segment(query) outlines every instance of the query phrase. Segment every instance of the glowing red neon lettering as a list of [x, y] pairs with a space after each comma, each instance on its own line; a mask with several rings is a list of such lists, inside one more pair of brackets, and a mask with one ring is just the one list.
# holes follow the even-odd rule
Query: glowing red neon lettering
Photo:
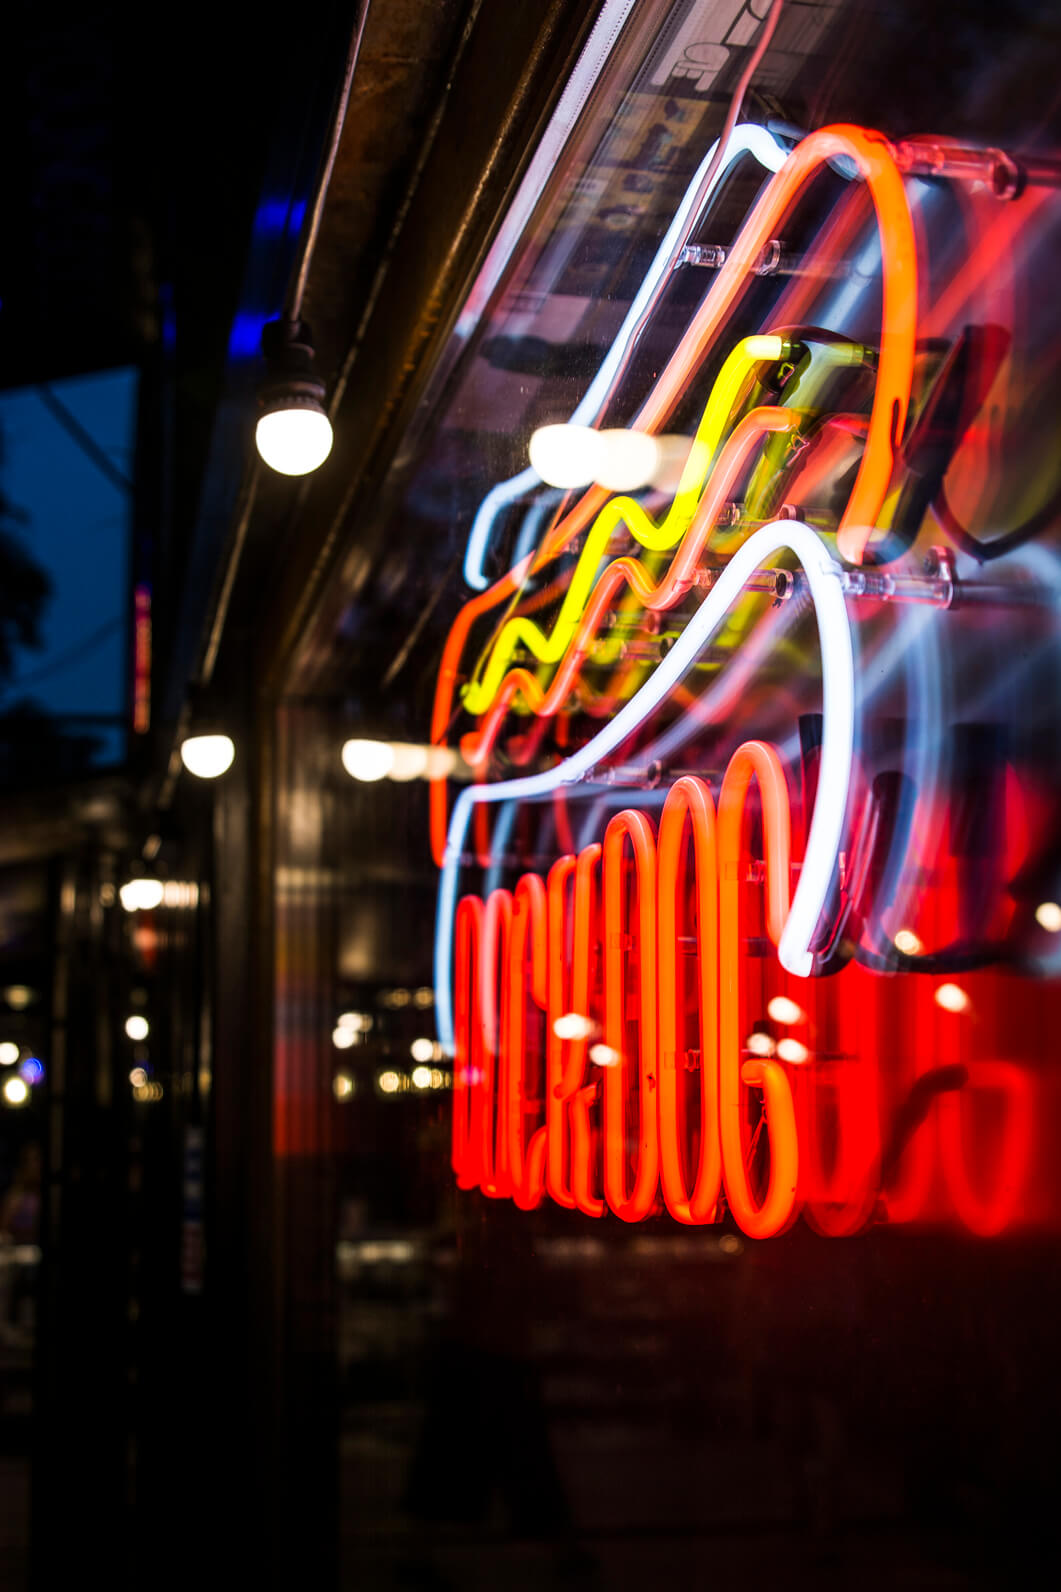
[[[736, 751], [726, 771], [719, 799], [720, 913], [720, 1043], [719, 1074], [721, 1142], [726, 1194], [735, 1219], [749, 1236], [766, 1237], [781, 1231], [794, 1216], [798, 1173], [798, 1143], [791, 1086], [782, 1064], [758, 1057], [741, 1064], [740, 992], [742, 831], [747, 791], [754, 776], [761, 794], [767, 889], [767, 928], [776, 944], [788, 910], [790, 825], [788, 796], [781, 761], [773, 748], [762, 742], [747, 742]], [[747, 1166], [743, 1122], [745, 1107], [742, 1085], [761, 1090], [769, 1134], [770, 1165], [767, 1182], [761, 1201], [756, 1197]]]
[[[695, 777], [680, 778], [668, 794], [660, 824], [658, 859], [659, 911], [659, 1126], [662, 1187], [667, 1208], [676, 1219], [685, 1223], [714, 1222], [722, 1175], [718, 1112], [718, 889], [715, 809], [708, 787]], [[700, 1090], [699, 1154], [693, 1190], [688, 1192], [684, 1167], [685, 1103], [682, 1098], [684, 982], [681, 975], [683, 956], [679, 945], [680, 913], [687, 827], [691, 837], [694, 861], [695, 933]]]
[[[656, 857], [654, 832], [650, 820], [642, 813], [631, 811], [618, 814], [608, 825], [604, 842], [605, 992], [605, 1042], [616, 1059], [607, 1067], [604, 1090], [604, 1181], [606, 1200], [615, 1214], [628, 1221], [642, 1220], [652, 1209], [658, 1186], [657, 1078], [655, 1001], [656, 995]], [[635, 1005], [627, 988], [626, 936], [628, 877], [624, 862], [624, 839], [629, 838], [635, 863], [628, 879], [636, 896], [639, 952], [639, 986]], [[633, 1187], [627, 1188], [627, 1104], [633, 1093], [633, 1055], [637, 1061], [636, 1082], [639, 1121]], [[636, 1015], [636, 1049], [629, 1044], [629, 1029]]]
[[[539, 1011], [546, 1011], [547, 957], [547, 920], [546, 887], [538, 876], [529, 873], [521, 878], [514, 894], [509, 959], [508, 1043], [503, 1049], [503, 1080], [501, 1094], [507, 1167], [515, 1203], [524, 1210], [539, 1205], [545, 1190], [546, 1125], [537, 1126], [524, 1150], [524, 1135], [527, 1119], [535, 1108], [528, 1089], [527, 950], [530, 946], [530, 996]], [[544, 1074], [545, 1055], [539, 1055], [540, 1072]]]

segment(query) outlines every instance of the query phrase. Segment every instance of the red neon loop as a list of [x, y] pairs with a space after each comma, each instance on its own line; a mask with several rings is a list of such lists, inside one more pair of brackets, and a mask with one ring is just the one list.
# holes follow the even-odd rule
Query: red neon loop
[[548, 1138], [546, 1185], [550, 1198], [559, 1205], [572, 1210], [576, 1205], [568, 1174], [567, 1102], [571, 1094], [563, 1091], [565, 1041], [554, 1031], [557, 1021], [574, 1007], [569, 998], [565, 971], [568, 964], [567, 930], [569, 888], [575, 872], [576, 860], [571, 854], [558, 859], [549, 872], [547, 886], [548, 948], [547, 1052], [546, 1069], [546, 1115]]
[[[715, 812], [710, 792], [699, 778], [681, 777], [668, 794], [660, 823], [658, 857], [659, 907], [658, 951], [659, 963], [659, 1131], [662, 1187], [667, 1208], [676, 1219], [689, 1224], [714, 1222], [722, 1175], [718, 1112], [718, 876]], [[682, 1015], [678, 1005], [680, 985], [679, 908], [687, 822], [692, 839], [697, 928], [700, 1106], [699, 1157], [692, 1193], [687, 1190], [683, 1161], [683, 1103], [680, 1097], [680, 1057], [682, 1053]]]
[[[719, 799], [718, 834], [720, 869], [720, 1026], [719, 1091], [720, 1131], [726, 1195], [736, 1221], [750, 1237], [767, 1237], [782, 1231], [795, 1215], [799, 1157], [792, 1089], [783, 1065], [758, 1058], [741, 1065], [742, 1039], [740, 1028], [741, 892], [742, 831], [747, 791], [754, 776], [760, 789], [767, 882], [767, 928], [776, 944], [788, 910], [790, 817], [788, 795], [782, 766], [776, 750], [761, 741], [746, 742], [735, 752], [726, 771]], [[755, 1197], [746, 1165], [742, 1122], [745, 1106], [742, 1083], [761, 1090], [769, 1133], [770, 1165], [768, 1183], [761, 1201]]]
[[481, 1079], [480, 1087], [483, 1101], [481, 1142], [482, 1148], [482, 1172], [480, 1186], [484, 1193], [494, 1197], [504, 1197], [511, 1193], [507, 1134], [500, 1130], [507, 1117], [507, 1079], [501, 1051], [501, 1036], [507, 1034], [509, 1022], [510, 984], [507, 976], [512, 922], [512, 897], [507, 890], [494, 890], [485, 903], [480, 971], [480, 1013], [483, 1032]]
[[[612, 819], [606, 831], [603, 852], [605, 943], [605, 1042], [617, 1059], [606, 1070], [604, 1093], [604, 1188], [608, 1205], [622, 1220], [639, 1221], [648, 1215], [655, 1202], [658, 1185], [657, 1077], [655, 1004], [656, 994], [656, 848], [652, 823], [642, 812], [626, 811]], [[639, 948], [639, 999], [637, 1003], [637, 1082], [639, 1121], [633, 1188], [627, 1189], [626, 1115], [631, 1086], [632, 1059], [628, 1048], [628, 1028], [636, 1011], [626, 992], [626, 870], [624, 866], [624, 841], [629, 837], [634, 859], [632, 878], [636, 898]]]
[[483, 936], [483, 903], [476, 897], [468, 896], [461, 900], [457, 909], [455, 927], [455, 1052], [452, 1130], [452, 1166], [461, 1189], [478, 1187], [481, 1179], [483, 1026], [480, 1015], [479, 974]]
[[533, 1108], [528, 1093], [527, 1044], [527, 950], [530, 946], [530, 998], [539, 1011], [545, 1012], [547, 1004], [547, 914], [546, 887], [538, 876], [526, 873], [519, 881], [514, 896], [508, 970], [509, 991], [507, 1045], [503, 1046], [501, 1096], [507, 1153], [506, 1158], [514, 1202], [522, 1209], [532, 1209], [540, 1203], [545, 1190], [546, 1124], [538, 1125], [524, 1149], [524, 1128]]

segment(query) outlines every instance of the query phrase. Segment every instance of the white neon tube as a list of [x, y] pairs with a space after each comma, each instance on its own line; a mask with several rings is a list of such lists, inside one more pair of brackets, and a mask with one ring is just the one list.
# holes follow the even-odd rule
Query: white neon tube
[[[608, 397], [612, 381], [628, 351], [629, 344], [687, 234], [713, 199], [730, 166], [744, 153], [750, 153], [768, 172], [777, 173], [789, 153], [766, 129], [754, 124], [741, 124], [734, 128], [709, 191], [702, 196], [698, 214], [691, 214], [700, 182], [714, 157], [718, 141], [712, 144], [693, 176], [610, 349], [586, 393], [570, 417], [570, 424], [588, 425], [597, 419]], [[502, 511], [541, 484], [537, 472], [530, 467], [493, 487], [480, 504], [472, 524], [464, 562], [465, 583], [480, 591], [489, 584], [482, 567], [496, 520]]]
[[810, 527], [798, 521], [773, 521], [752, 534], [722, 570], [694, 616], [642, 688], [593, 739], [552, 770], [514, 780], [467, 787], [456, 800], [450, 822], [440, 879], [436, 927], [436, 1012], [440, 1041], [451, 1052], [454, 1037], [452, 999], [452, 941], [460, 864], [470, 818], [477, 803], [531, 800], [549, 795], [557, 786], [580, 782], [646, 720], [687, 673], [723, 623], [750, 577], [779, 551], [792, 550], [804, 570], [814, 606], [822, 658], [823, 734], [817, 796], [800, 876], [778, 946], [779, 962], [793, 975], [809, 977], [813, 962], [810, 945], [837, 867], [848, 798], [854, 746], [854, 658], [852, 638], [841, 581], [842, 568]]

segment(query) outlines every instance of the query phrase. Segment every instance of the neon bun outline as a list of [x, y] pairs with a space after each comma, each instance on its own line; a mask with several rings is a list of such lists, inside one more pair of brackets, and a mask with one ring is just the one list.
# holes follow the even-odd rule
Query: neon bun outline
[[[696, 214], [692, 213], [697, 190], [719, 146], [716, 139], [693, 176], [612, 345], [585, 394], [569, 418], [569, 423], [588, 425], [597, 419], [609, 397], [610, 386], [637, 330], [640, 321], [669, 268], [678, 245], [715, 196], [731, 165], [744, 153], [751, 154], [768, 172], [777, 173], [788, 156], [788, 150], [771, 133], [757, 124], [740, 124], [731, 131], [718, 171]], [[507, 507], [543, 483], [535, 470], [529, 467], [513, 477], [494, 486], [481, 503], [472, 522], [463, 568], [465, 582], [475, 590], [487, 590], [488, 582], [482, 568], [497, 517]]]
[[[882, 261], [881, 346], [876, 385], [862, 458], [836, 532], [837, 548], [842, 557], [860, 564], [891, 480], [898, 441], [902, 435], [911, 394], [917, 317], [918, 269], [912, 218], [892, 146], [879, 132], [839, 123], [810, 133], [794, 150], [758, 200], [709, 291], [633, 423], [637, 429], [657, 430], [663, 426], [719, 329], [746, 289], [760, 250], [821, 166], [841, 155], [850, 159], [866, 182], [881, 239]], [[612, 494], [593, 485], [547, 534], [539, 552], [524, 559], [486, 591], [468, 600], [456, 617], [443, 651], [432, 718], [431, 742], [444, 745], [450, 724], [460, 656], [471, 626], [480, 615], [510, 598], [530, 571], [541, 568], [593, 522]], [[447, 782], [436, 778], [430, 787], [432, 851], [441, 867], [446, 830]]]
[[807, 578], [818, 627], [822, 660], [823, 732], [818, 789], [799, 880], [777, 947], [781, 965], [795, 976], [808, 977], [814, 964], [810, 944], [835, 874], [843, 832], [854, 754], [854, 653], [851, 629], [840, 579], [842, 567], [809, 526], [794, 520], [776, 520], [752, 533], [724, 567], [693, 617], [643, 687], [596, 736], [556, 767], [539, 774], [493, 784], [468, 786], [457, 798], [450, 821], [442, 864], [437, 909], [435, 963], [436, 1015], [440, 1040], [449, 1054], [454, 1048], [452, 977], [453, 937], [459, 870], [469, 824], [479, 803], [541, 799], [560, 787], [588, 779], [598, 763], [617, 749], [657, 708], [690, 669], [725, 620], [750, 577], [777, 552], [794, 552]]

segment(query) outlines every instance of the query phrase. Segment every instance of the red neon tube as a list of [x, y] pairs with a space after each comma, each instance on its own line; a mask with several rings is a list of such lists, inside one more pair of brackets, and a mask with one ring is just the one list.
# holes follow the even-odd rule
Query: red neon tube
[[[655, 1201], [659, 1179], [658, 1166], [656, 1020], [656, 847], [652, 823], [642, 812], [624, 811], [611, 820], [606, 831], [603, 851], [605, 959], [605, 1041], [616, 1059], [606, 1070], [604, 1090], [604, 1188], [609, 1207], [624, 1221], [639, 1221], [649, 1214]], [[637, 905], [639, 977], [639, 999], [637, 1003], [637, 1073], [639, 1122], [633, 1188], [627, 1189], [627, 1103], [630, 1092], [632, 1063], [627, 1044], [628, 1019], [633, 1015], [627, 1001], [626, 872], [624, 865], [624, 841], [629, 838], [634, 858], [633, 879]]]
[[[688, 775], [678, 780], [668, 794], [661, 817], [658, 848], [659, 928], [659, 1128], [662, 1188], [667, 1208], [678, 1221], [691, 1224], [714, 1222], [722, 1175], [718, 1112], [718, 869], [715, 812], [710, 791], [702, 781]], [[679, 899], [683, 882], [687, 825], [692, 841], [696, 898], [700, 1090], [699, 1158], [693, 1189], [687, 1190], [683, 1160], [684, 1112], [680, 1094], [680, 1060], [683, 1022], [678, 1003], [682, 954], [678, 941], [680, 926]]]
[[513, 1199], [521, 1209], [532, 1209], [540, 1203], [545, 1189], [546, 1124], [536, 1127], [524, 1149], [524, 1131], [533, 1106], [528, 1094], [527, 1061], [527, 951], [530, 947], [529, 995], [535, 1006], [544, 1013], [547, 1006], [547, 918], [546, 888], [540, 877], [530, 872], [520, 879], [514, 893], [508, 967], [509, 996], [508, 1011], [508, 1042], [504, 1052], [504, 1083], [501, 1093], [507, 1149], [507, 1170], [511, 1178]]
[[[787, 787], [778, 753], [764, 742], [751, 741], [738, 748], [727, 767], [720, 794], [718, 814], [718, 840], [720, 871], [720, 1131], [726, 1195], [736, 1221], [749, 1236], [763, 1238], [783, 1231], [795, 1214], [799, 1161], [797, 1133], [792, 1088], [782, 1063], [753, 1057], [742, 1066], [740, 979], [742, 956], [740, 913], [743, 818], [751, 778], [757, 779], [761, 796], [767, 887], [767, 929], [776, 944], [788, 912], [790, 819]], [[769, 1134], [770, 1168], [767, 1186], [760, 1202], [753, 1191], [745, 1163], [742, 1084], [761, 1089]]]
[[481, 1141], [482, 1173], [480, 1183], [482, 1192], [492, 1197], [505, 1197], [511, 1193], [511, 1181], [507, 1165], [508, 1151], [507, 1136], [502, 1130], [507, 1114], [507, 1071], [501, 1051], [501, 1035], [507, 1037], [510, 987], [507, 975], [512, 921], [512, 897], [508, 891], [499, 889], [492, 892], [485, 903], [480, 963], [480, 1020], [482, 1031], [482, 1122]]
[[458, 904], [455, 923], [455, 982], [454, 1005], [455, 1037], [454, 1089], [452, 1127], [452, 1166], [460, 1189], [478, 1188], [481, 1179], [483, 1030], [479, 1007], [479, 967], [483, 935], [483, 904], [477, 896], [466, 896]]

